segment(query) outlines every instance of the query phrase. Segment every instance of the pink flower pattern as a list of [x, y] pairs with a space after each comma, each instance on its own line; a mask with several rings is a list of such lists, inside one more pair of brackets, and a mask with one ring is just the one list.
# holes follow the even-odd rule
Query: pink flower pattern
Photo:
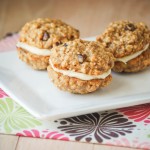
[[20, 133], [15, 134], [18, 136], [20, 136], [33, 137], [38, 138], [53, 139], [62, 140], [69, 141], [69, 138], [65, 136], [65, 135], [60, 133], [57, 131], [52, 131], [52, 132], [48, 130], [41, 131], [34, 129], [30, 130], [24, 130]]
[[129, 117], [127, 118], [134, 120], [136, 122], [140, 122], [144, 121], [144, 123], [150, 123], [150, 103], [146, 104], [130, 107], [125, 108], [117, 109], [125, 115]]
[[7, 97], [9, 96], [0, 88], [0, 98]]
[[0, 52], [11, 51], [15, 49], [16, 47], [16, 43], [18, 40], [19, 36], [16, 32], [15, 34], [7, 34], [5, 38], [4, 39], [0, 41]]

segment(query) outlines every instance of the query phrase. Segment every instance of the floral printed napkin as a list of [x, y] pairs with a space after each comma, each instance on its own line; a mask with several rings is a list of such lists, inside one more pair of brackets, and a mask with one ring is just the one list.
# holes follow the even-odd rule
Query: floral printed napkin
[[[41, 138], [61, 140], [72, 141], [76, 141], [94, 143], [99, 143], [108, 145], [112, 145], [128, 147], [147, 149], [150, 149], [150, 103], [131, 107], [118, 109], [114, 110], [99, 112], [69, 118], [61, 119], [53, 121], [45, 121], [47, 120], [42, 121], [35, 118], [30, 114], [23, 108], [15, 102], [0, 88], [0, 133], [17, 135], [18, 136], [23, 136]], [[0, 41], [0, 52], [4, 51], [13, 50], [15, 49], [15, 44], [19, 34], [10, 35]]]

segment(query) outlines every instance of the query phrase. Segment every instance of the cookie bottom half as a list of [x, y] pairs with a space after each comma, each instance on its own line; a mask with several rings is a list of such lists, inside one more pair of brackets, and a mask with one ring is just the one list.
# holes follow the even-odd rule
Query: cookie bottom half
[[17, 50], [20, 61], [21, 60], [32, 67], [33, 69], [38, 70], [46, 70], [48, 65], [49, 65], [49, 56], [40, 56], [29, 52], [23, 49], [19, 48]]
[[88, 93], [93, 92], [102, 87], [104, 87], [108, 85], [111, 81], [112, 80], [112, 76], [110, 75], [104, 79], [98, 79], [90, 80], [86, 81], [88, 80], [83, 80], [76, 78], [67, 76], [60, 73], [54, 71], [51, 67], [52, 66], [48, 66], [48, 69], [47, 67], [49, 77], [51, 78], [53, 82], [58, 88], [62, 90], [72, 92], [70, 93], [84, 94]]
[[150, 66], [150, 48], [137, 57], [127, 62], [126, 64], [122, 62], [118, 61], [115, 62], [113, 69], [113, 71], [118, 72], [136, 72], [141, 71], [145, 69]]

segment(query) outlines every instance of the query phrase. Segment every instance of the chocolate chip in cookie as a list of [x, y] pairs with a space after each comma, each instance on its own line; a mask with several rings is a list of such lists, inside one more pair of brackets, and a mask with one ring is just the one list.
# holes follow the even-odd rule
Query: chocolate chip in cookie
[[43, 33], [42, 39], [43, 41], [47, 41], [50, 37], [49, 33], [46, 31]]
[[136, 28], [134, 24], [130, 23], [125, 26], [125, 30], [134, 31]]
[[66, 47], [68, 46], [65, 42], [63, 46]]
[[83, 54], [79, 54], [77, 55], [79, 63], [83, 63], [87, 57], [85, 54], [81, 55]]
[[71, 34], [70, 40], [74, 40], [76, 38], [72, 35]]

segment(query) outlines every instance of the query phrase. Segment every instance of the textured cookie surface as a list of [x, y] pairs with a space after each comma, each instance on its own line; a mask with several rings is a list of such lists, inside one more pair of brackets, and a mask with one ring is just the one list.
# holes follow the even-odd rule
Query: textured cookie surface
[[142, 70], [150, 66], [150, 48], [137, 57], [127, 62], [126, 64], [122, 62], [117, 61], [114, 66], [113, 69], [115, 72], [137, 72]]
[[106, 72], [113, 67], [114, 63], [114, 58], [112, 54], [108, 52], [105, 51], [105, 47], [101, 44], [98, 42], [91, 42], [77, 39], [73, 41], [70, 41], [64, 44], [57, 47], [54, 47], [52, 50], [51, 57], [50, 61], [52, 62], [53, 66], [57, 68], [57, 69], [66, 70], [70, 70], [76, 72], [82, 73], [90, 75], [98, 75], [102, 74]]
[[49, 65], [49, 56], [39, 56], [35, 54], [29, 52], [25, 50], [18, 48], [17, 50], [19, 58], [20, 59], [29, 65], [34, 69], [39, 70], [46, 70], [48, 65]]
[[75, 40], [73, 39], [79, 38], [79, 32], [78, 30], [63, 22], [59, 20], [57, 20], [46, 18], [44, 19], [40, 18], [35, 20], [34, 20], [25, 24], [20, 33], [20, 42], [23, 42], [32, 46], [34, 46], [43, 49], [50, 49], [54, 46], [56, 46], [70, 40]]
[[77, 78], [75, 78], [63, 75], [63, 74], [56, 72], [50, 67], [52, 66], [48, 66], [48, 74], [49, 76], [57, 87], [62, 90], [71, 92], [72, 93], [84, 94], [96, 91], [98, 89], [101, 87], [105, 87], [106, 86], [111, 82], [112, 78], [112, 76], [110, 75], [104, 79], [98, 79], [86, 81], [85, 80], [81, 80]]
[[135, 23], [127, 21], [116, 21], [118, 22], [114, 22], [109, 25], [103, 34], [98, 37], [97, 36], [97, 41], [101, 42], [106, 47], [108, 51], [112, 52], [115, 58], [120, 58], [126, 56], [127, 56], [143, 49], [146, 45], [146, 44], [150, 43], [150, 32], [148, 28], [145, 24], [141, 22], [139, 23]]

